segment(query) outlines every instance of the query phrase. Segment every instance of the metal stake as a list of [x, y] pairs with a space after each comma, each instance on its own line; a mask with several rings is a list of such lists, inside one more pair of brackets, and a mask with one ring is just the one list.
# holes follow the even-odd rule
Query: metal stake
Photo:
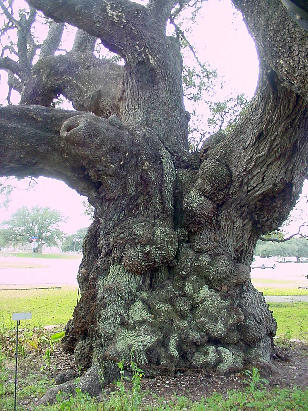
[[13, 321], [17, 320], [16, 331], [16, 341], [15, 360], [15, 381], [14, 400], [14, 411], [16, 411], [17, 405], [17, 383], [18, 363], [18, 336], [20, 321], [21, 320], [31, 319], [33, 315], [29, 312], [23, 312], [21, 313], [13, 313], [12, 316]]
[[14, 399], [14, 411], [16, 411], [17, 403], [17, 382], [18, 364], [18, 335], [20, 320], [17, 320], [16, 331], [16, 343], [15, 360], [15, 382]]

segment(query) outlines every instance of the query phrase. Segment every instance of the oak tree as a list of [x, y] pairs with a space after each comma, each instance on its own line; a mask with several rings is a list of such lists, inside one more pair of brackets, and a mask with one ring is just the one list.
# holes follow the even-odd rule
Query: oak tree
[[[8, 70], [10, 87], [21, 92], [21, 104], [0, 108], [0, 175], [57, 177], [86, 197], [95, 209], [94, 219], [85, 239], [83, 259], [78, 274], [81, 297], [66, 330], [65, 348], [74, 353], [79, 366], [105, 384], [114, 379], [119, 359], [127, 363], [133, 358], [149, 376], [191, 368], [212, 370], [223, 373], [238, 370], [251, 363], [270, 364], [274, 353], [273, 339], [276, 329], [276, 323], [262, 296], [251, 284], [250, 267], [256, 242], [261, 235], [276, 229], [284, 220], [297, 199], [307, 172], [307, 99], [308, 91], [307, 32], [278, 0], [232, 0], [240, 11], [257, 46], [260, 63], [260, 75], [256, 94], [236, 125], [226, 134], [220, 133], [207, 139], [199, 151], [191, 153], [188, 148], [188, 116], [183, 103], [182, 62], [178, 38], [166, 35], [166, 25], [186, 6], [200, 1], [152, 0], [137, 3], [127, 0], [27, 0], [31, 8], [17, 19], [12, 13], [13, 0], [1, 0], [0, 4], [8, 22], [5, 30], [17, 27], [17, 46], [15, 59], [2, 54], [0, 67]], [[37, 9], [52, 20], [45, 42], [40, 43], [31, 36], [31, 28], [37, 16]], [[57, 53], [65, 23], [78, 27], [72, 51]], [[123, 58], [124, 65], [98, 58], [93, 52], [98, 38], [107, 49]], [[72, 102], [75, 112], [53, 108], [54, 101], [61, 94]]]
[[30, 209], [27, 207], [23, 207], [19, 209], [13, 214], [9, 220], [5, 221], [1, 224], [5, 231], [5, 235], [8, 244], [19, 244], [23, 245], [32, 242], [36, 244], [34, 248], [35, 252], [42, 252], [42, 248], [44, 245], [51, 246], [57, 246], [64, 236], [64, 233], [59, 229], [59, 224], [65, 220], [59, 211], [51, 209], [47, 207], [42, 208], [37, 206]]

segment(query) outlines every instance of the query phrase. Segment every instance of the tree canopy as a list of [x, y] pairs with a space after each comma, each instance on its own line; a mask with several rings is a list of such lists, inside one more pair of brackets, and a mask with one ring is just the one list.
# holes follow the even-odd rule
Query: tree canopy
[[60, 240], [63, 238], [64, 234], [59, 228], [59, 224], [64, 221], [64, 220], [60, 213], [56, 210], [49, 209], [48, 207], [42, 208], [38, 207], [34, 207], [30, 209], [26, 207], [22, 207], [14, 213], [10, 220], [9, 220], [1, 224], [6, 228], [2, 230], [7, 242], [10, 244], [26, 244], [35, 241], [38, 246], [38, 250], [41, 250], [43, 245], [52, 246], [59, 245]]

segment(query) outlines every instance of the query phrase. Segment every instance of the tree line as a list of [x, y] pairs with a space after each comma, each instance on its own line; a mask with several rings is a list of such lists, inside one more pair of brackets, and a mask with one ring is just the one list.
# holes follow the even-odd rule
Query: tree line
[[287, 241], [283, 242], [276, 243], [278, 242], [264, 241], [258, 241], [255, 252], [255, 255], [263, 257], [277, 256], [281, 256], [285, 257], [287, 256], [304, 257], [308, 257], [308, 238], [293, 238]]
[[37, 253], [41, 253], [44, 246], [59, 246], [64, 252], [71, 251], [81, 252], [83, 241], [87, 228], [80, 228], [76, 233], [68, 235], [60, 229], [60, 224], [66, 221], [66, 220], [59, 211], [46, 207], [33, 207], [29, 209], [28, 207], [22, 207], [15, 212], [9, 220], [2, 222], [0, 230], [0, 248], [12, 246], [24, 246], [27, 244], [31, 244], [33, 252]]

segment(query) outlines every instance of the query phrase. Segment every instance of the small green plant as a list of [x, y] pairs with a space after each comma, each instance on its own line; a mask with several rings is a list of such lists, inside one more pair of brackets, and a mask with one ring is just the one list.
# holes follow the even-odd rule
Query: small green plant
[[4, 395], [5, 393], [5, 389], [4, 382], [6, 381], [5, 372], [4, 360], [4, 356], [2, 352], [2, 347], [0, 344], [0, 396]]
[[45, 362], [45, 365], [41, 367], [41, 371], [42, 370], [45, 368], [50, 369], [51, 367], [51, 359], [52, 353], [54, 349], [54, 344], [58, 342], [64, 337], [65, 333], [66, 332], [62, 331], [51, 335], [50, 338], [45, 337], [47, 336], [42, 336], [41, 339], [44, 338], [48, 340], [49, 345], [46, 349], [44, 353], [43, 358]]
[[[116, 384], [118, 391], [113, 393], [110, 400], [110, 409], [123, 410], [128, 410], [135, 411], [139, 410], [143, 395], [141, 388], [141, 380], [143, 376], [143, 371], [139, 368], [135, 362], [131, 360], [130, 367], [132, 374], [131, 378], [125, 376], [125, 366], [123, 361], [121, 361], [117, 364], [120, 371], [120, 380]], [[131, 388], [129, 391], [126, 387], [125, 382], [131, 383]]]
[[246, 370], [245, 372], [245, 376], [246, 374], [247, 378], [244, 382], [248, 385], [248, 388], [250, 392], [254, 392], [258, 389], [263, 389], [265, 384], [266, 385], [270, 382], [266, 379], [261, 377], [260, 373], [258, 369], [258, 368], [255, 367], [251, 369], [253, 370]]

